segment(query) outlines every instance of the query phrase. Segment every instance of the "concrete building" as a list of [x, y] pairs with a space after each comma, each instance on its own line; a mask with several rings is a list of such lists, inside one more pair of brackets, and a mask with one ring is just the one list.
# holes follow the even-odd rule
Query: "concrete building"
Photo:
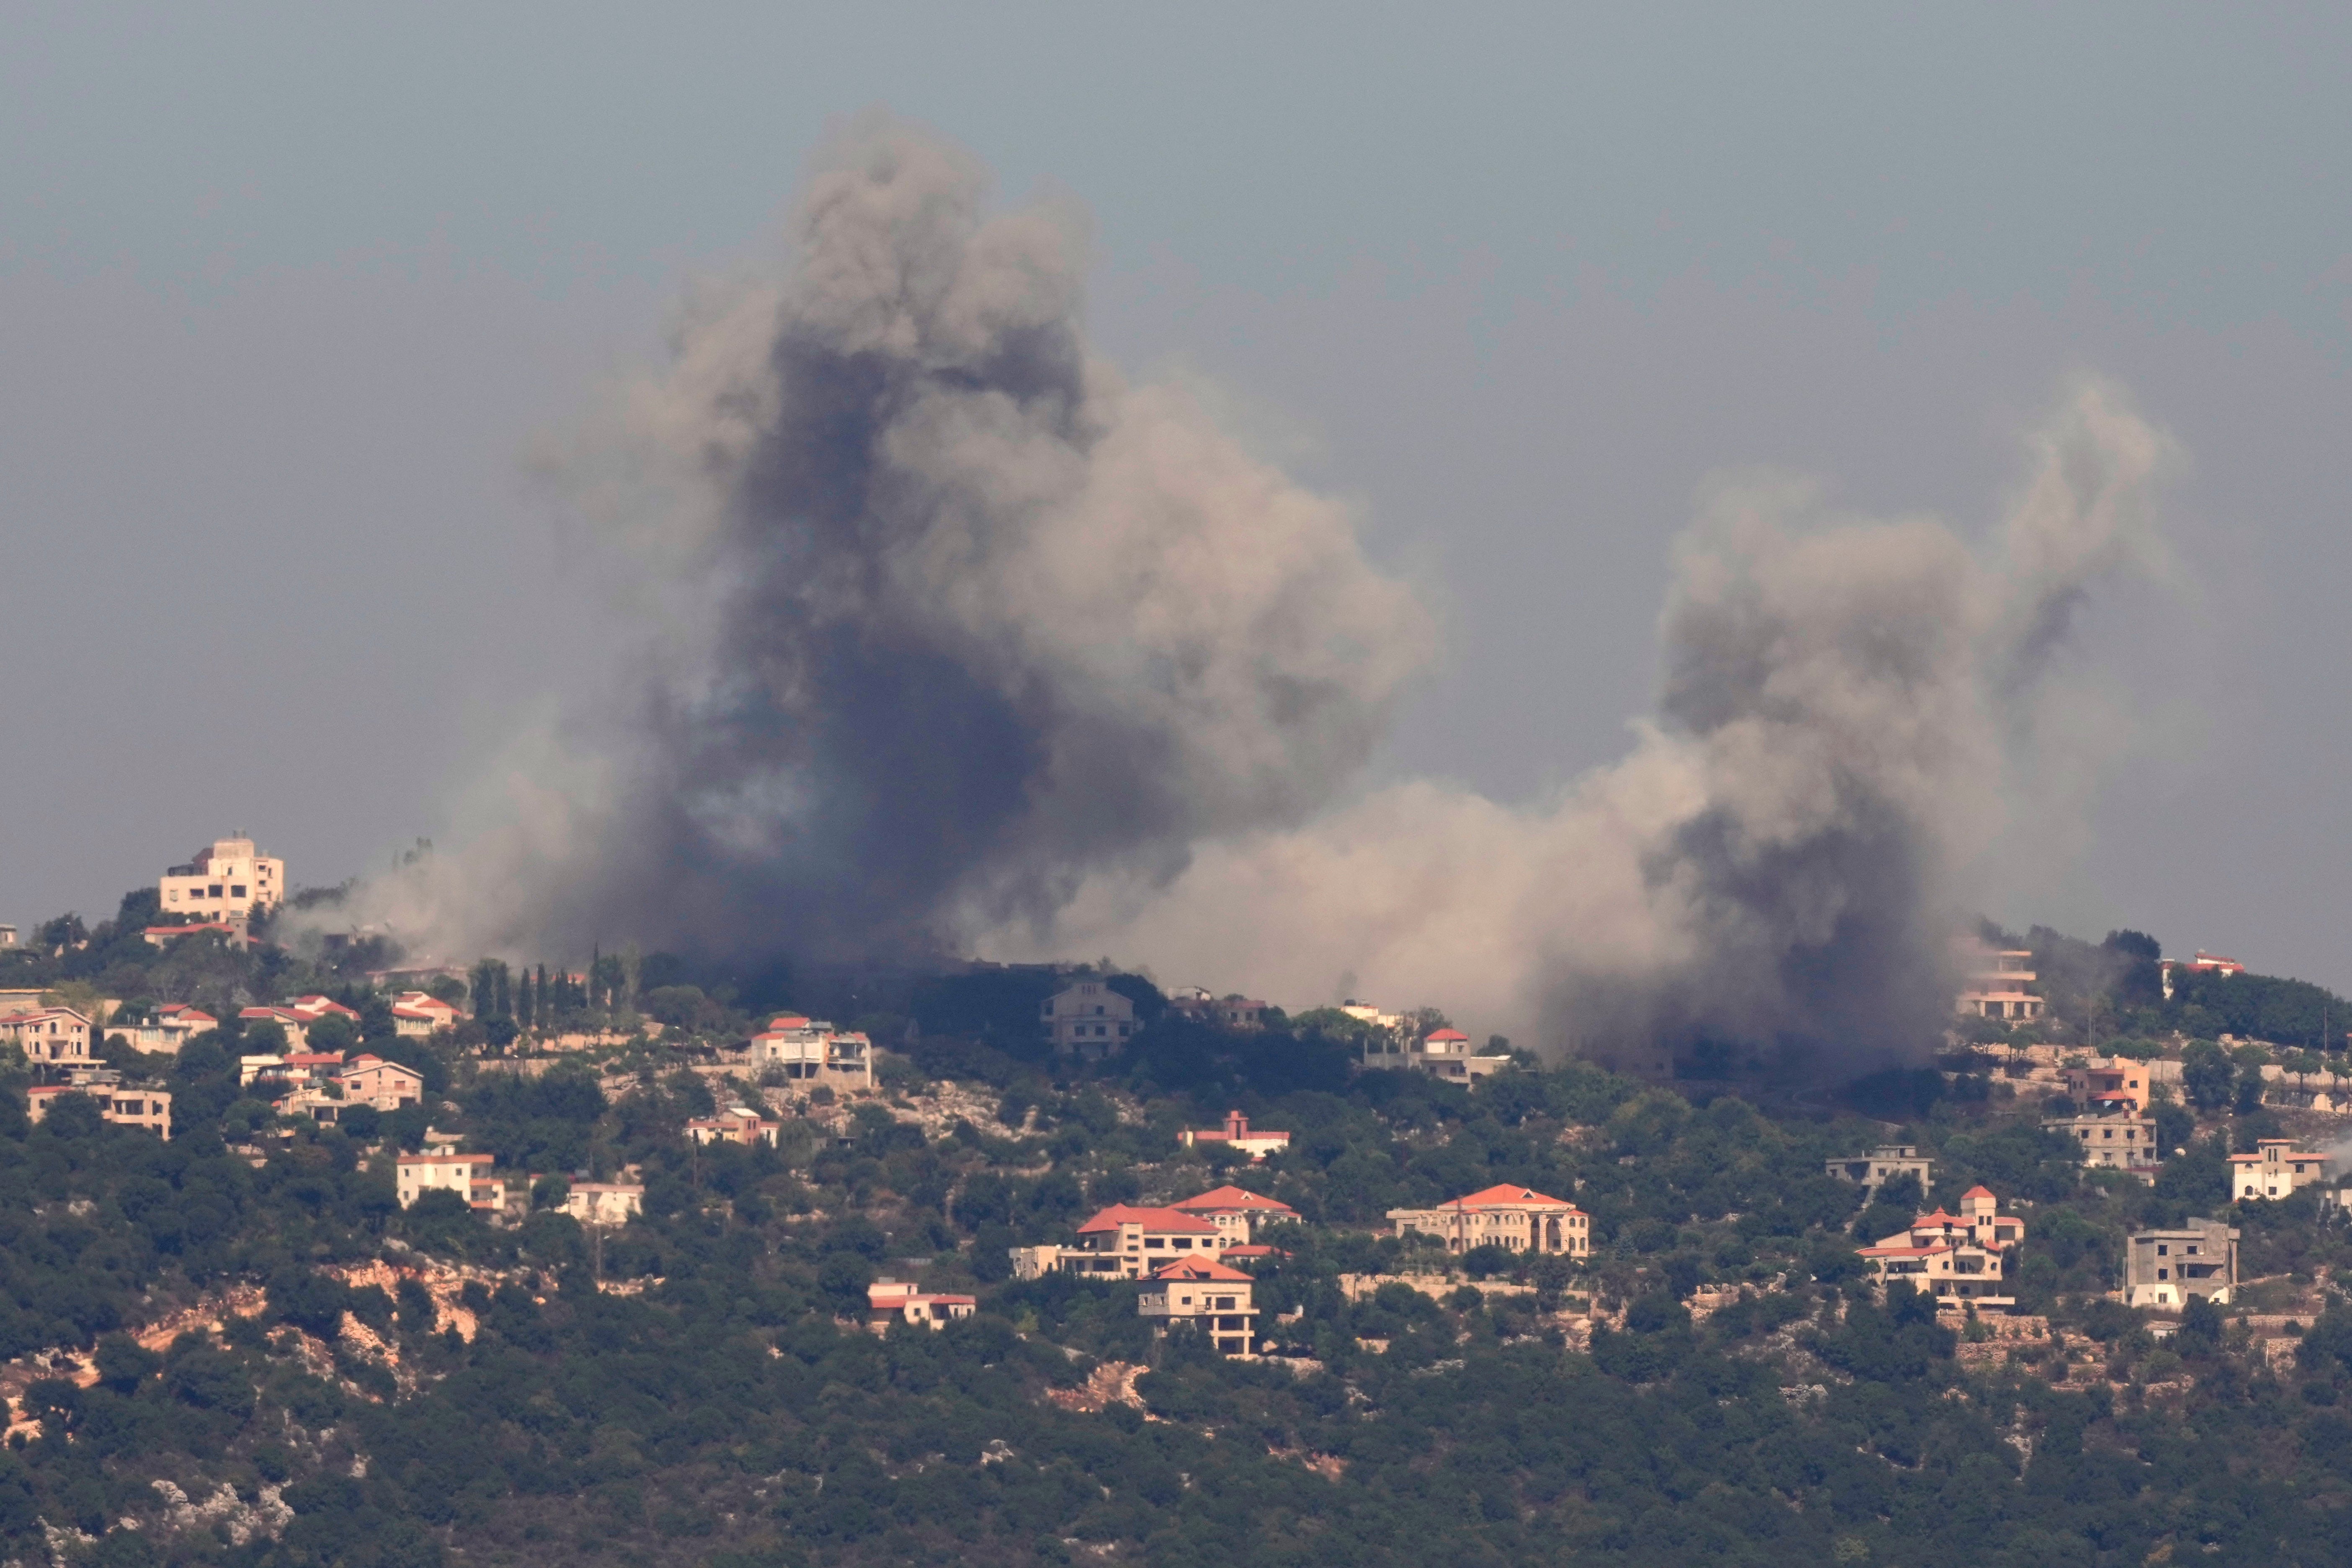
[[2120, 1169], [2142, 1174], [2152, 1173], [2164, 1157], [2156, 1143], [2156, 1123], [2152, 1118], [2125, 1111], [2111, 1113], [2087, 1113], [2068, 1117], [2044, 1119], [2041, 1126], [2046, 1131], [2062, 1132], [2077, 1143], [2084, 1163], [2090, 1167]]
[[2179, 1311], [2193, 1296], [2221, 1306], [2232, 1300], [2238, 1280], [2237, 1247], [2240, 1231], [2217, 1219], [2189, 1219], [2181, 1227], [2137, 1232], [2126, 1238], [2126, 1306]]
[[283, 860], [260, 855], [251, 838], [240, 837], [220, 840], [193, 856], [188, 863], [169, 868], [158, 882], [162, 910], [170, 914], [197, 913], [211, 921], [229, 917], [244, 918], [256, 909], [269, 909], [282, 902], [287, 891]]
[[2068, 1066], [2061, 1068], [2068, 1097], [2089, 1112], [2126, 1111], [2136, 1114], [2146, 1114], [2156, 1078], [2149, 1065], [2126, 1058], [2094, 1058], [2079, 1066]]
[[1966, 982], [1955, 1003], [1955, 1014], [2012, 1023], [2039, 1020], [2047, 1007], [2043, 998], [2031, 990], [2039, 976], [2032, 967], [2032, 953], [2026, 950], [1997, 950], [1970, 940], [1960, 944], [1968, 973]]
[[240, 1020], [247, 1028], [261, 1024], [276, 1024], [285, 1032], [289, 1048], [296, 1053], [306, 1052], [310, 1029], [329, 1016], [341, 1016], [356, 1026], [360, 1021], [360, 1014], [321, 994], [313, 994], [297, 998], [287, 1004], [247, 1007], [240, 1010]]
[[644, 1188], [641, 1184], [570, 1182], [563, 1211], [581, 1224], [611, 1226], [625, 1225], [629, 1219], [643, 1214]]
[[1416, 1041], [1367, 1040], [1361, 1065], [1368, 1069], [1412, 1070], [1468, 1087], [1512, 1064], [1508, 1056], [1474, 1054], [1467, 1036], [1457, 1030], [1443, 1027]]
[[1825, 1168], [1829, 1175], [1872, 1190], [1897, 1176], [1906, 1174], [1917, 1177], [1923, 1195], [1932, 1187], [1933, 1158], [1921, 1155], [1916, 1146], [1888, 1145], [1874, 1147], [1866, 1155], [1827, 1161]]
[[1882, 1289], [1899, 1279], [1948, 1303], [2003, 1311], [2014, 1306], [2014, 1298], [2006, 1282], [2011, 1262], [2021, 1244], [2025, 1226], [2021, 1217], [1999, 1215], [1997, 1196], [1980, 1184], [1963, 1195], [1958, 1215], [1939, 1210], [1916, 1217], [1906, 1229], [1857, 1250], [1874, 1282]]
[[787, 1014], [772, 1019], [767, 1029], [753, 1037], [749, 1045], [753, 1058], [763, 1065], [780, 1067], [787, 1079], [796, 1082], [813, 1080], [844, 1090], [872, 1088], [875, 1051], [869, 1039], [863, 1033], [837, 1031], [831, 1023]]
[[1255, 1323], [1258, 1314], [1253, 1300], [1255, 1281], [1245, 1273], [1204, 1257], [1171, 1261], [1153, 1272], [1139, 1296], [1138, 1312], [1164, 1331], [1181, 1323], [1192, 1323], [1207, 1333], [1217, 1351], [1231, 1355], [1253, 1353], [1256, 1347]]
[[1580, 1257], [1589, 1256], [1591, 1247], [1591, 1217], [1570, 1203], [1507, 1184], [1492, 1187], [1425, 1210], [1398, 1209], [1386, 1214], [1400, 1237], [1417, 1233], [1442, 1240], [1450, 1253], [1461, 1254], [1483, 1245], [1496, 1245], [1510, 1250]]
[[730, 1107], [712, 1118], [689, 1120], [685, 1125], [686, 1135], [696, 1143], [707, 1145], [720, 1142], [732, 1142], [750, 1148], [762, 1143], [776, 1146], [782, 1126], [740, 1105]]
[[0, 1016], [0, 1040], [17, 1045], [30, 1064], [39, 1068], [89, 1060], [91, 1047], [91, 1021], [78, 1010], [68, 1006], [40, 1006]]
[[1175, 1257], [1222, 1253], [1226, 1229], [1213, 1220], [1171, 1208], [1148, 1208], [1116, 1204], [1097, 1213], [1079, 1227], [1074, 1247], [1037, 1246], [1013, 1248], [1015, 1278], [1029, 1279], [1057, 1270], [1101, 1278], [1137, 1279]]
[[1118, 1048], [1132, 1037], [1138, 1026], [1132, 1002], [1100, 980], [1081, 980], [1049, 997], [1041, 1009], [1041, 1024], [1056, 1051], [1098, 1056]]
[[239, 916], [230, 920], [197, 921], [180, 924], [163, 924], [146, 926], [142, 931], [142, 939], [151, 946], [162, 948], [184, 938], [209, 933], [219, 935], [231, 947], [246, 947], [252, 943], [247, 917]]
[[439, 1152], [399, 1155], [396, 1165], [396, 1195], [401, 1207], [410, 1208], [427, 1192], [439, 1190], [454, 1192], [476, 1210], [497, 1214], [506, 1208], [506, 1184], [492, 1174], [496, 1158], [488, 1153], [464, 1153]]
[[971, 1317], [976, 1310], [976, 1298], [967, 1295], [922, 1293], [915, 1284], [884, 1279], [869, 1285], [869, 1324], [878, 1332], [885, 1331], [892, 1321], [903, 1321], [940, 1331], [949, 1321]]
[[58, 1096], [71, 1093], [86, 1093], [98, 1103], [101, 1119], [107, 1122], [154, 1131], [164, 1142], [170, 1141], [172, 1095], [167, 1091], [122, 1087], [119, 1085], [92, 1083], [88, 1085], [37, 1085], [27, 1089], [27, 1120], [37, 1123], [45, 1121]]
[[2268, 1139], [2257, 1141], [2257, 1152], [2230, 1155], [2232, 1202], [2284, 1199], [2303, 1187], [2322, 1184], [2326, 1174], [2325, 1156], [2317, 1152], [2295, 1148], [2293, 1139]]
[[1237, 1110], [1228, 1110], [1223, 1127], [1217, 1130], [1183, 1130], [1178, 1136], [1185, 1148], [1221, 1146], [1246, 1155], [1254, 1162], [1262, 1161], [1266, 1155], [1286, 1152], [1292, 1134], [1286, 1131], [1251, 1130], [1246, 1117]]

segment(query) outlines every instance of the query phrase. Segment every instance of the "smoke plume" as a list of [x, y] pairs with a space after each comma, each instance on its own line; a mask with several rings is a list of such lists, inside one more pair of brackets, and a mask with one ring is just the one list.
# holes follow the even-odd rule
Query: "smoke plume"
[[693, 300], [663, 370], [625, 387], [560, 464], [613, 565], [624, 624], [644, 628], [635, 679], [496, 771], [463, 855], [369, 889], [370, 912], [444, 953], [583, 952], [592, 941], [841, 956], [974, 950], [1003, 958], [1115, 952], [1160, 973], [1309, 1006], [1359, 988], [1396, 1006], [1432, 1003], [1526, 1043], [1626, 1059], [1696, 1040], [1822, 1040], [1848, 1051], [1902, 1049], [1926, 1038], [1948, 1006], [1949, 942], [1992, 848], [2035, 812], [2074, 809], [2083, 770], [2061, 724], [2071, 624], [2091, 595], [2162, 562], [2147, 504], [2168, 447], [2108, 384], [2073, 387], [2036, 441], [2028, 481], [1981, 546], [1934, 520], [1839, 517], [1807, 486], [1769, 480], [1723, 488], [1677, 547], [1657, 708], [1623, 760], [1533, 805], [1507, 805], [1426, 782], [1350, 794], [1433, 634], [1414, 595], [1366, 563], [1348, 512], [1254, 458], [1180, 387], [1131, 384], [1088, 352], [1081, 327], [1084, 221], [1053, 201], [992, 212], [982, 170], [922, 130], [873, 118], [845, 131], [813, 173], [779, 272]]
[[2034, 441], [2031, 478], [1983, 551], [1930, 519], [1877, 521], [1827, 514], [1814, 489], [1783, 480], [1724, 489], [1681, 542], [1662, 626], [1663, 679], [1656, 717], [1639, 726], [1630, 755], [1542, 804], [1520, 809], [1422, 781], [1388, 788], [1301, 830], [1258, 833], [1209, 847], [1169, 886], [1099, 874], [1061, 913], [1054, 939], [1075, 948], [1147, 954], [1164, 970], [1234, 977], [1296, 1005], [1360, 985], [1402, 1003], [1428, 999], [1532, 1045], [1644, 1068], [1689, 1043], [1809, 1044], [1833, 1058], [1917, 1055], [1949, 1013], [1955, 935], [2004, 834], [2047, 832], [2036, 814], [2073, 808], [2081, 763], [2052, 717], [2079, 697], [2063, 662], [2073, 620], [2100, 588], [2165, 568], [2148, 503], [2169, 448], [2110, 385], [2075, 385]]
[[914, 127], [875, 117], [849, 128], [819, 162], [793, 218], [782, 272], [693, 302], [664, 372], [627, 387], [557, 465], [603, 538], [635, 618], [653, 626], [635, 683], [503, 763], [465, 856], [372, 891], [376, 913], [445, 947], [584, 951], [592, 941], [837, 956], [942, 950], [972, 923], [1045, 921], [1091, 873], [1165, 879], [1201, 840], [1301, 822], [1361, 766], [1433, 636], [1412, 594], [1366, 563], [1347, 510], [1254, 458], [1178, 386], [1131, 384], [1088, 351], [1082, 331], [1083, 217], [1050, 201], [991, 215], [985, 174], [968, 154]]

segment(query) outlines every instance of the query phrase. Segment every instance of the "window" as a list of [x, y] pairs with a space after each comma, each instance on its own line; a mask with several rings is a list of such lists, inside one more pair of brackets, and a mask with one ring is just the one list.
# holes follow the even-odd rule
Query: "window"
[[217, 899], [223, 897], [223, 889], [221, 885], [210, 885], [207, 890], [207, 897]]
[[244, 885], [233, 884], [230, 888], [230, 897], [241, 899], [247, 897], [247, 888]]
[[2158, 1268], [2157, 1274], [2158, 1279], [2166, 1279], [2169, 1278], [2169, 1272], [2168, 1268]]

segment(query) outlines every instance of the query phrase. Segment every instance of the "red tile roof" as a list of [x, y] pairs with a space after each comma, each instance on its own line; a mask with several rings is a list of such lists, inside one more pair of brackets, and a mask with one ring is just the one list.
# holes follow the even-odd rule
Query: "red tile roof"
[[1240, 1270], [1197, 1257], [1171, 1262], [1155, 1271], [1152, 1278], [1166, 1280], [1213, 1280], [1254, 1283], [1253, 1278]]
[[1296, 1211], [1286, 1205], [1233, 1185], [1223, 1185], [1170, 1205], [1179, 1211], [1226, 1212], [1236, 1211], [1285, 1215], [1296, 1217]]
[[1980, 1196], [1997, 1199], [1997, 1195], [1985, 1186], [1979, 1184], [1973, 1187], [1962, 1195], [1963, 1202]]
[[1462, 1032], [1451, 1029], [1439, 1029], [1424, 1037], [1429, 1040], [1457, 1041], [1467, 1041], [1468, 1037]]
[[1582, 1213], [1570, 1203], [1519, 1186], [1501, 1184], [1437, 1205], [1443, 1209], [1464, 1210], [1546, 1205], [1557, 1206], [1572, 1212]]
[[1146, 1231], [1197, 1235], [1214, 1235], [1216, 1228], [1213, 1224], [1172, 1208], [1147, 1208], [1115, 1204], [1099, 1212], [1077, 1229], [1080, 1235], [1115, 1231], [1123, 1225], [1139, 1224]]

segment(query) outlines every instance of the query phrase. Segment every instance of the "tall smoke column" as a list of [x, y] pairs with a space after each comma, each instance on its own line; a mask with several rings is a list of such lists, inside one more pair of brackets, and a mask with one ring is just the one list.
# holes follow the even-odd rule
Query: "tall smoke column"
[[[2111, 385], [2077, 385], [2036, 439], [2032, 476], [1984, 552], [1933, 520], [1875, 521], [1826, 515], [1814, 490], [1785, 482], [1724, 489], [1681, 542], [1663, 625], [1660, 707], [1626, 757], [1543, 805], [1520, 810], [1425, 782], [1393, 786], [1305, 829], [1265, 832], [1206, 849], [1172, 886], [1098, 875], [1066, 910], [1048, 946], [1147, 954], [1163, 973], [1218, 976], [1303, 1005], [1352, 986], [1402, 1004], [1431, 999], [1528, 1042], [1636, 1066], [1693, 1041], [1801, 1042], [1849, 1058], [1918, 1050], [1949, 1010], [1953, 935], [1999, 838], [2040, 811], [2077, 809], [2081, 763], [2053, 715], [2075, 695], [2059, 661], [2078, 610], [2098, 590], [2165, 566], [2148, 501], [2169, 447]], [[990, 950], [1024, 950], [1009, 931]]]
[[1130, 384], [1087, 351], [1082, 331], [1083, 216], [1049, 202], [990, 215], [986, 175], [971, 157], [924, 131], [876, 115], [851, 125], [822, 157], [794, 216], [787, 273], [695, 301], [665, 372], [629, 385], [559, 465], [596, 527], [632, 625], [649, 626], [643, 679], [501, 763], [478, 795], [462, 853], [365, 890], [363, 913], [439, 952], [585, 952], [592, 942], [859, 956], [945, 946], [964, 926], [1047, 918], [1086, 875], [1114, 868], [1147, 886], [1181, 869], [1196, 842], [1305, 820], [1360, 765], [1383, 731], [1399, 689], [1431, 650], [1431, 624], [1412, 594], [1366, 563], [1347, 511], [1251, 457], [1180, 387]]

